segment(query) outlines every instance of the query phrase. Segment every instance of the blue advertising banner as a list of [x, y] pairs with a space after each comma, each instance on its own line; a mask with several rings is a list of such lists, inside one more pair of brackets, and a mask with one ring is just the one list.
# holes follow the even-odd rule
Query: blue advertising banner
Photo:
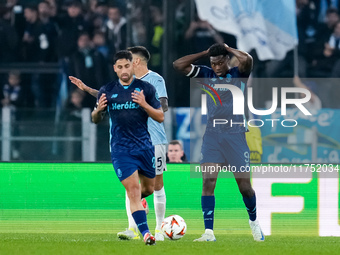
[[[263, 149], [262, 162], [287, 162], [298, 163], [302, 162], [309, 163], [340, 163], [340, 110], [322, 109], [316, 112], [312, 113], [312, 116], [306, 116], [297, 109], [289, 109], [286, 116], [282, 116], [280, 111], [273, 113], [270, 118], [266, 116], [257, 117], [265, 123], [261, 128], [263, 143]], [[316, 161], [312, 158], [313, 150], [312, 152], [313, 144], [315, 149]], [[288, 121], [289, 119], [297, 122], [296, 126], [293, 121]], [[269, 119], [276, 120], [271, 122]], [[262, 125], [260, 123], [255, 125]], [[294, 126], [296, 127], [287, 127], [289, 126]]]

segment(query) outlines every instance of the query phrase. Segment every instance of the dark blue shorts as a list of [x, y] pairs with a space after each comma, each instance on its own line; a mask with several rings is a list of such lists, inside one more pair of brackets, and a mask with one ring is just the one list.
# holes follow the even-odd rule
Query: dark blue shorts
[[219, 163], [225, 165], [229, 165], [233, 167], [233, 171], [238, 172], [249, 172], [250, 157], [249, 148], [246, 141], [245, 133], [237, 133], [233, 134], [223, 133], [222, 134], [206, 132], [203, 137], [203, 140], [201, 152], [201, 164], [206, 163]]
[[127, 152], [111, 152], [111, 158], [114, 169], [119, 180], [122, 181], [131, 175], [138, 169], [139, 173], [149, 178], [155, 178], [155, 165], [154, 146], [150, 149], [137, 151]]

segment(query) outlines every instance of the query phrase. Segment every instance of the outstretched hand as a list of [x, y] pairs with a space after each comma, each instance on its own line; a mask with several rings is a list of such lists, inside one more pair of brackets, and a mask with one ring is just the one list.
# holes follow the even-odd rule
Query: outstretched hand
[[85, 91], [85, 89], [87, 86], [79, 79], [75, 77], [71, 76], [69, 76], [69, 78], [71, 82], [72, 83], [77, 86], [80, 90]]

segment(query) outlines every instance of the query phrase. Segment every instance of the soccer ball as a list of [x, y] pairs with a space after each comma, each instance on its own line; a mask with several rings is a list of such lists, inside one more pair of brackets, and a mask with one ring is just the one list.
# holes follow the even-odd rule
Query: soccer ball
[[177, 240], [181, 238], [185, 235], [187, 228], [186, 224], [183, 218], [178, 215], [172, 215], [164, 219], [163, 223], [162, 221], [161, 229], [165, 237], [172, 240]]

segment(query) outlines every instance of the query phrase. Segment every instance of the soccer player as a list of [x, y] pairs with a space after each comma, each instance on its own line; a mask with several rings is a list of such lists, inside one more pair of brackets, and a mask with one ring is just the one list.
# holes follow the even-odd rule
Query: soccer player
[[[156, 172], [154, 198], [154, 202], [156, 218], [156, 222], [155, 237], [157, 241], [163, 241], [164, 237], [161, 231], [161, 224], [163, 221], [165, 216], [166, 202], [166, 196], [163, 181], [163, 172], [166, 171], [166, 148], [167, 140], [163, 123], [159, 123], [150, 118], [148, 120], [148, 130], [150, 134], [152, 143], [155, 148]], [[159, 74], [148, 69], [147, 65], [150, 58], [150, 53], [145, 47], [139, 46], [135, 46], [127, 49], [132, 53], [133, 61], [134, 73], [137, 79], [140, 79], [148, 82], [155, 87], [157, 96], [158, 96], [163, 110], [165, 113], [168, 109], [167, 93], [164, 80]], [[118, 238], [127, 240], [134, 239], [139, 239], [138, 230], [130, 211], [128, 195], [126, 198], [126, 209], [128, 218], [129, 228], [122, 232], [118, 232]], [[71, 81], [82, 90], [87, 92], [95, 97], [98, 95], [98, 91], [86, 85], [79, 80], [73, 77], [70, 77]]]
[[[207, 125], [203, 140], [201, 151], [201, 169], [217, 169], [224, 166], [229, 165], [237, 169], [234, 174], [239, 190], [242, 195], [249, 217], [249, 223], [255, 241], [264, 241], [264, 236], [260, 227], [258, 220], [256, 220], [256, 197], [250, 181], [250, 172], [241, 172], [242, 168], [249, 166], [249, 149], [245, 137], [246, 127], [243, 125], [218, 125], [214, 127], [213, 122], [214, 118], [223, 119], [239, 123], [245, 123], [243, 115], [233, 115], [233, 99], [230, 90], [222, 89], [216, 89], [222, 101], [222, 106], [216, 106], [211, 98], [207, 96]], [[252, 58], [248, 53], [234, 49], [224, 44], [214, 44], [209, 49], [202, 52], [182, 57], [174, 62], [174, 68], [191, 78], [206, 78], [203, 80], [213, 88], [215, 83], [229, 83], [245, 91], [245, 84], [251, 72], [253, 64]], [[218, 175], [218, 171], [202, 171], [203, 179], [203, 185], [201, 201], [205, 227], [205, 233], [199, 238], [193, 241], [216, 241], [213, 230], [215, 201], [214, 192]], [[210, 57], [211, 68], [205, 66], [193, 65], [194, 62], [205, 57]], [[230, 59], [229, 54], [233, 54], [239, 61], [239, 66], [230, 69], [228, 63]]]
[[147, 224], [146, 213], [141, 203], [140, 199], [152, 194], [154, 190], [155, 178], [155, 161], [154, 150], [147, 127], [148, 116], [160, 123], [164, 121], [164, 114], [159, 101], [156, 96], [156, 89], [150, 84], [134, 77], [133, 72], [132, 54], [128, 51], [118, 51], [114, 58], [114, 70], [117, 74], [119, 81], [114, 81], [100, 88], [98, 95], [98, 101], [97, 106], [92, 113], [92, 119], [94, 123], [100, 122], [103, 118], [103, 113], [108, 110], [110, 117], [110, 149], [112, 162], [117, 176], [125, 188], [130, 201], [130, 209], [132, 216], [144, 238], [144, 242], [148, 245], [155, 245], [155, 239], [151, 234]]

